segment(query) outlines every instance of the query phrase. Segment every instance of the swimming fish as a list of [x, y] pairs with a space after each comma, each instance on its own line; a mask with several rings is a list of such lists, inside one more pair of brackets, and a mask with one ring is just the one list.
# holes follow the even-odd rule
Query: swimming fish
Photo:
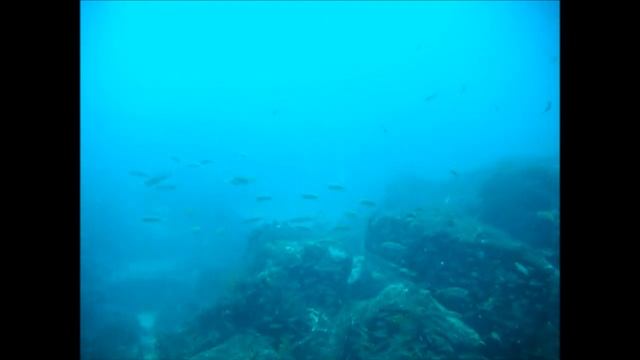
[[357, 213], [356, 213], [352, 211], [347, 211], [343, 214], [345, 214], [345, 216], [351, 219], [353, 219], [357, 217]]
[[181, 161], [178, 157], [174, 156], [171, 156], [170, 159], [177, 163], [180, 163]]
[[142, 221], [146, 223], [157, 223], [162, 221], [162, 219], [155, 217], [146, 217], [142, 218]]
[[160, 185], [156, 187], [156, 189], [164, 191], [172, 191], [176, 189], [176, 186], [174, 185]]
[[310, 200], [314, 200], [318, 199], [318, 196], [314, 194], [306, 193], [301, 195], [303, 199]]
[[209, 160], [201, 160], [200, 163], [202, 165], [207, 165], [213, 163], [213, 161]]
[[192, 168], [196, 168], [200, 167], [200, 164], [198, 163], [191, 163], [187, 165], [187, 167]]
[[313, 220], [313, 218], [309, 217], [296, 217], [289, 220], [289, 222], [295, 223], [299, 223], [308, 222]]
[[546, 106], [544, 112], [545, 113], [550, 111], [552, 106], [552, 102], [550, 101], [548, 101]]
[[336, 191], [344, 191], [345, 189], [346, 188], [341, 185], [335, 184], [330, 184], [327, 186], [329, 190]]
[[129, 175], [133, 176], [138, 177], [148, 178], [149, 176], [149, 175], [145, 173], [140, 171], [133, 170], [129, 172]]
[[236, 176], [230, 180], [230, 183], [233, 185], [245, 185], [249, 184], [252, 180], [246, 177], [238, 176]]
[[527, 268], [521, 264], [517, 262], [514, 263], [514, 264], [519, 272], [523, 273], [526, 277], [529, 273], [529, 272]]
[[248, 218], [243, 221], [244, 224], [250, 224], [260, 222], [262, 219], [262, 217], [251, 217], [253, 218]]
[[376, 205], [376, 203], [372, 201], [368, 200], [363, 200], [359, 202], [361, 203], [360, 204], [367, 207], [375, 207]]
[[343, 225], [337, 225], [333, 230], [337, 232], [345, 232], [351, 230], [351, 228], [347, 226]]
[[434, 100], [438, 95], [437, 91], [436, 93], [434, 93], [426, 97], [424, 101], [427, 102]]
[[165, 175], [161, 175], [155, 176], [147, 180], [144, 184], [147, 186], [153, 186], [159, 184], [159, 183], [164, 181], [170, 177], [170, 175], [163, 174]]
[[450, 170], [450, 174], [457, 177], [459, 175], [457, 171], [453, 170]]
[[273, 198], [270, 196], [257, 196], [256, 199], [256, 201], [261, 202], [263, 202], [271, 200]]

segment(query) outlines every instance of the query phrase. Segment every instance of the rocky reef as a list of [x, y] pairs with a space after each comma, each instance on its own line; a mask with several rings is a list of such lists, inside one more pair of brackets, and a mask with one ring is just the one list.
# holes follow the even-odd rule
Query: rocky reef
[[409, 212], [401, 215], [380, 215], [370, 218], [366, 225], [365, 254], [352, 254], [332, 231], [302, 230], [284, 223], [271, 223], [255, 230], [248, 241], [246, 265], [222, 299], [201, 312], [178, 331], [162, 334], [157, 341], [159, 359], [167, 360], [246, 359], [358, 360], [371, 359], [557, 359], [559, 346], [558, 326], [559, 278], [557, 256], [551, 251], [514, 238], [506, 232], [464, 215], [434, 209]]

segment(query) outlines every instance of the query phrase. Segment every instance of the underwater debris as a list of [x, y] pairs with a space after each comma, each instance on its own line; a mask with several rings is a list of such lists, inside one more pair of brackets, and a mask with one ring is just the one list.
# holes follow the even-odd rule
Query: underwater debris
[[544, 111], [544, 113], [546, 113], [550, 111], [552, 107], [552, 102], [550, 101], [548, 101]]
[[435, 99], [436, 97], [437, 99], [438, 93], [436, 92], [428, 96], [424, 99], [425, 102], [429, 102]]
[[246, 185], [250, 184], [253, 180], [251, 178], [240, 176], [236, 176], [231, 179], [230, 182], [233, 185]]
[[257, 202], [263, 202], [272, 200], [272, 198], [273, 197], [264, 195], [262, 196], [257, 196], [256, 199]]
[[141, 220], [146, 223], [158, 223], [162, 221], [162, 219], [157, 217], [143, 217]]
[[302, 198], [308, 200], [317, 200], [319, 197], [317, 195], [309, 193], [305, 193], [301, 195]]
[[367, 207], [375, 207], [376, 205], [376, 203], [372, 201], [368, 200], [362, 200], [361, 199], [360, 204]]
[[170, 175], [166, 174], [162, 174], [162, 175], [155, 176], [147, 180], [144, 184], [149, 187], [156, 185], [170, 178]]
[[337, 184], [330, 184], [326, 187], [330, 190], [340, 192], [345, 190], [345, 187], [341, 185]]
[[141, 171], [133, 170], [131, 171], [129, 171], [129, 175], [136, 177], [148, 178], [149, 176], [149, 175]]

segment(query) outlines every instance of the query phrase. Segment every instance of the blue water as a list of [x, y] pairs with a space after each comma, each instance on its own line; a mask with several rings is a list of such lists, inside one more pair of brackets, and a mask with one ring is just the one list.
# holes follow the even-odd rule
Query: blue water
[[[509, 159], [541, 159], [552, 168], [559, 166], [559, 6], [557, 1], [363, 2], [82, 1], [81, 6], [81, 284], [83, 358], [90, 359], [118, 359], [125, 347], [145, 347], [140, 331], [174, 330], [224, 293], [224, 284], [237, 276], [249, 236], [257, 225], [245, 221], [258, 216], [265, 222], [309, 215], [328, 224], [340, 223], [346, 211], [355, 211], [359, 217], [378, 216], [402, 206], [390, 200], [389, 187], [404, 179], [420, 179], [448, 189], [427, 198], [434, 203], [464, 201], [465, 192], [452, 190], [456, 184]], [[155, 186], [144, 185], [149, 178], [163, 174], [170, 176]], [[248, 185], [233, 185], [231, 179], [239, 176], [252, 179]], [[357, 250], [364, 236], [362, 231], [349, 240]], [[346, 187], [341, 193], [326, 189], [329, 183]], [[319, 196], [315, 201], [302, 199], [304, 192]], [[364, 199], [377, 203], [372, 209], [359, 203]], [[412, 191], [401, 202], [421, 197]], [[271, 201], [256, 202], [259, 195], [271, 196]], [[159, 222], [144, 222], [145, 217], [157, 218]], [[130, 175], [136, 170], [149, 177]]]

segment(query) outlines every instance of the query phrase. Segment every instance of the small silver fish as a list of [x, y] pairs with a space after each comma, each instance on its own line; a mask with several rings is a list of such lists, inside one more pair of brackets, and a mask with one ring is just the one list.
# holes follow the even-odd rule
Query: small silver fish
[[361, 203], [360, 204], [367, 207], [375, 207], [376, 205], [376, 203], [372, 201], [368, 200], [363, 200], [359, 202]]
[[257, 196], [256, 199], [256, 201], [261, 202], [269, 201], [273, 198], [270, 196]]
[[318, 196], [314, 194], [306, 193], [301, 195], [303, 199], [310, 200], [314, 200], [318, 199]]
[[253, 218], [248, 218], [243, 221], [244, 224], [249, 224], [256, 223], [262, 221], [262, 217], [251, 217]]
[[143, 172], [135, 170], [133, 170], [129, 172], [129, 175], [137, 177], [148, 178], [149, 176], [149, 175]]
[[429, 102], [435, 99], [438, 95], [437, 91], [436, 93], [434, 93], [426, 97], [424, 101], [427, 102]]
[[252, 181], [249, 178], [241, 176], [236, 176], [230, 180], [230, 183], [233, 185], [246, 185], [250, 183]]
[[330, 184], [327, 186], [329, 190], [336, 191], [344, 191], [345, 189], [345, 187], [341, 185], [337, 184]]
[[146, 217], [142, 218], [142, 221], [146, 223], [158, 223], [162, 221], [162, 219], [155, 217]]
[[313, 220], [313, 218], [309, 217], [296, 217], [291, 219], [290, 218], [289, 222], [296, 223], [301, 223], [308, 222]]
[[155, 176], [147, 180], [144, 184], [147, 186], [153, 186], [162, 182], [169, 178], [171, 176], [164, 174], [166, 175], [161, 175]]

